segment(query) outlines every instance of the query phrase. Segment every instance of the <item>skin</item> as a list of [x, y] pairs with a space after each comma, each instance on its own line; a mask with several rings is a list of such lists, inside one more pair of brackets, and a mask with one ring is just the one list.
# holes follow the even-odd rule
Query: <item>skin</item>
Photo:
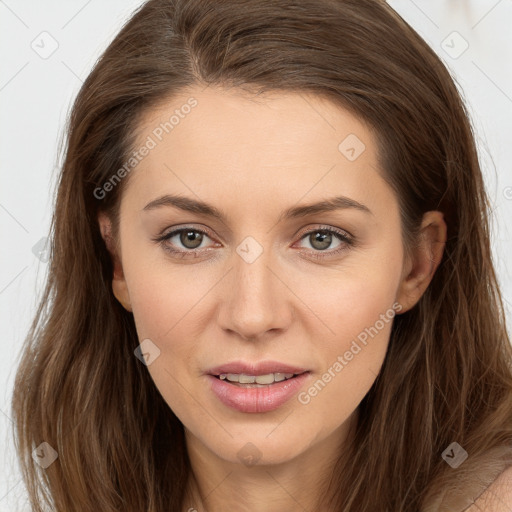
[[[421, 239], [408, 258], [404, 250], [397, 197], [379, 171], [375, 141], [368, 127], [344, 110], [317, 96], [282, 92], [252, 97], [239, 90], [195, 87], [146, 113], [138, 128], [140, 143], [192, 96], [199, 103], [130, 173], [121, 201], [118, 245], [111, 240], [109, 218], [99, 215], [99, 224], [115, 263], [113, 293], [125, 308], [133, 313], [140, 341], [149, 337], [161, 352], [147, 368], [160, 393], [185, 427], [187, 447], [193, 471], [183, 510], [278, 512], [321, 509], [325, 483], [337, 454], [349, 440], [358, 415], [357, 407], [374, 382], [386, 354], [392, 322], [387, 323], [307, 405], [294, 398], [276, 410], [264, 413], [241, 413], [222, 404], [210, 390], [204, 372], [212, 366], [234, 360], [257, 361], [271, 359], [306, 368], [311, 372], [301, 391], [307, 390], [350, 348], [352, 341], [398, 302], [402, 313], [413, 307], [427, 288], [441, 259], [446, 236], [446, 225], [440, 212], [425, 213]], [[351, 207], [281, 221], [278, 216], [288, 208], [320, 201], [340, 194], [365, 205], [371, 214]], [[144, 210], [147, 204], [165, 194], [175, 194], [211, 203], [225, 214], [226, 222], [166, 205]], [[197, 255], [180, 259], [165, 250], [165, 246], [152, 240], [176, 226], [207, 230], [199, 247], [181, 243], [179, 233], [165, 244]], [[366, 149], [352, 162], [337, 147], [349, 134], [356, 134]], [[248, 235], [264, 248], [260, 256], [250, 264], [235, 251]], [[347, 231], [355, 240], [352, 246], [332, 235], [331, 244], [315, 241], [315, 231], [324, 227]], [[245, 465], [237, 454], [249, 442], [257, 448], [260, 459], [253, 465]]]

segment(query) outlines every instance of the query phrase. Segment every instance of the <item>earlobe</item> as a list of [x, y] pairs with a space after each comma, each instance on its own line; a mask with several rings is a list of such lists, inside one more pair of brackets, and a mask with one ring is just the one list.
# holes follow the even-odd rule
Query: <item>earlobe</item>
[[397, 295], [397, 300], [403, 307], [402, 313], [406, 312], [416, 305], [427, 288], [431, 281], [441, 261], [444, 251], [447, 235], [447, 227], [442, 212], [434, 211], [425, 213], [422, 221], [418, 243], [411, 251], [411, 255], [407, 265], [407, 269], [403, 276]]
[[113, 293], [116, 298], [127, 311], [132, 312], [132, 309], [128, 291], [124, 277], [120, 279], [114, 276], [112, 283], [112, 289]]
[[101, 212], [98, 215], [98, 219], [101, 235], [112, 260], [113, 269], [112, 284], [112, 290], [115, 297], [127, 311], [132, 312], [132, 309], [128, 290], [120, 259], [112, 233], [112, 226], [109, 218], [105, 213]]

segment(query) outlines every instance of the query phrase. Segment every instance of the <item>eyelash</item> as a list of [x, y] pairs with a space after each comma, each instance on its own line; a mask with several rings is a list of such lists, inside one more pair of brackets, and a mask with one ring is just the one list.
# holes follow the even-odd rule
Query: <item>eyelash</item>
[[[330, 251], [310, 250], [312, 258], [322, 259], [334, 256], [346, 250], [355, 244], [355, 240], [353, 236], [343, 231], [327, 226], [322, 226], [303, 233], [299, 240], [303, 240], [304, 238], [312, 233], [329, 233], [334, 235], [343, 243], [337, 249]], [[162, 245], [164, 250], [179, 258], [192, 257], [197, 257], [199, 252], [205, 249], [176, 250], [165, 243], [170, 239], [180, 233], [190, 231], [202, 234], [212, 238], [207, 231], [189, 226], [177, 229], [153, 239], [153, 241]]]

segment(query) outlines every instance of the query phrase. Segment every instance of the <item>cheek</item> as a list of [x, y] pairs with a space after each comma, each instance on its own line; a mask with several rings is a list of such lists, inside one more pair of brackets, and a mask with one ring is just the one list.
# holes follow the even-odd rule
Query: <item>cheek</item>
[[315, 284], [316, 293], [310, 293], [306, 302], [322, 321], [316, 319], [310, 327], [316, 334], [311, 337], [318, 343], [308, 348], [312, 354], [319, 354], [321, 358], [321, 368], [313, 383], [298, 396], [299, 402], [309, 409], [308, 416], [319, 429], [326, 432], [344, 421], [356, 408], [372, 386], [384, 361], [394, 318], [401, 308], [395, 301], [401, 270], [400, 254], [393, 256], [391, 249], [389, 254], [384, 251], [377, 257], [369, 259], [361, 257], [357, 262], [328, 279], [316, 279]]
[[185, 333], [188, 339], [195, 337], [194, 328], [199, 334], [199, 325], [197, 318], [208, 299], [208, 293], [222, 277], [222, 272], [200, 265], [202, 269], [197, 269], [194, 264], [177, 265], [165, 258], [159, 250], [135, 250], [127, 252], [127, 257], [122, 259], [136, 326], [140, 337], [146, 337], [161, 341], [178, 339], [176, 332]]
[[334, 333], [322, 337], [322, 342], [310, 349], [321, 355], [322, 362], [321, 369], [314, 382], [298, 396], [299, 402], [309, 409], [309, 415], [321, 430], [328, 431], [344, 421], [355, 410], [374, 382], [380, 370], [386, 354], [393, 320], [399, 308], [394, 301], [394, 287], [385, 282], [376, 281], [372, 283], [355, 281], [347, 282], [334, 294], [330, 294], [331, 301], [325, 301], [323, 310], [330, 328]]
[[185, 321], [188, 313], [201, 296], [199, 288], [204, 288], [193, 285], [190, 275], [184, 276], [182, 272], [160, 271], [155, 267], [150, 271], [141, 276], [131, 275], [127, 279], [135, 322], [140, 335], [158, 340], [168, 337], [170, 332], [180, 328], [180, 322]]
[[[401, 257], [382, 250], [378, 255], [364, 255], [352, 258], [349, 262], [327, 272], [323, 269], [312, 276], [303, 275], [300, 279], [294, 279], [294, 291], [315, 315], [302, 315], [312, 319], [308, 326], [312, 334], [311, 339], [322, 340], [321, 349], [330, 355], [334, 351], [342, 353], [349, 349], [351, 341], [359, 336], [364, 343], [364, 332], [376, 324], [379, 331], [386, 333], [386, 328], [391, 323], [387, 317], [381, 322], [381, 316], [390, 310], [387, 316], [394, 318], [394, 312], [392, 307], [395, 302], [401, 274]], [[293, 275], [289, 274], [288, 279], [292, 282]], [[316, 345], [315, 352], [321, 348]]]
[[200, 336], [200, 327], [197, 321], [197, 315], [201, 305], [201, 299], [211, 286], [206, 283], [196, 284], [191, 278], [194, 274], [183, 269], [173, 270], [167, 265], [155, 264], [143, 271], [128, 265], [129, 270], [126, 275], [137, 333], [140, 340], [150, 339], [156, 347], [158, 355], [147, 368], [152, 380], [166, 402], [183, 424], [194, 426], [208, 419], [201, 416], [204, 411], [200, 406], [196, 411], [191, 405], [190, 393], [193, 388], [190, 379], [196, 365], [197, 345], [194, 340]]

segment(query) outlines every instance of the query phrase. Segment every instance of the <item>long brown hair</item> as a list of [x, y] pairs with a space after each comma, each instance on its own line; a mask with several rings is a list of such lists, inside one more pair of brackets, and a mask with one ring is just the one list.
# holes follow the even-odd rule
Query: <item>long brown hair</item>
[[[98, 227], [97, 214], [103, 210], [117, 223], [119, 201], [128, 176], [101, 197], [98, 191], [133, 154], [137, 122], [145, 111], [189, 86], [213, 84], [258, 92], [273, 91], [311, 92], [327, 98], [367, 122], [377, 137], [381, 172], [396, 192], [401, 209], [404, 241], [411, 248], [424, 211], [442, 210], [449, 229], [443, 259], [427, 291], [413, 309], [395, 318], [387, 356], [375, 383], [361, 403], [355, 441], [330, 478], [330, 511], [434, 511], [446, 492], [476, 495], [512, 462], [512, 352], [489, 243], [489, 207], [468, 114], [452, 77], [435, 53], [409, 25], [382, 0], [149, 0], [135, 13], [100, 58], [78, 94], [69, 119], [65, 151], [52, 224], [48, 282], [17, 371], [12, 403], [17, 451], [34, 512], [48, 505], [55, 511], [182, 512], [184, 488], [190, 471], [182, 425], [167, 405], [133, 350], [139, 345], [132, 315], [122, 308], [111, 293], [112, 262]], [[59, 455], [46, 469], [34, 463], [31, 452], [46, 441]], [[454, 441], [470, 455], [458, 468], [451, 468], [441, 454]]]

